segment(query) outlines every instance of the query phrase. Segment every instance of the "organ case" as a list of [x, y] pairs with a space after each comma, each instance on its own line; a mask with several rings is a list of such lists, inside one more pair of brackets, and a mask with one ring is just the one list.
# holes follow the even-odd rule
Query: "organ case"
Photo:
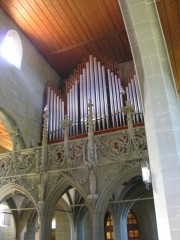
[[66, 114], [73, 124], [70, 128], [70, 136], [75, 136], [87, 133], [88, 103], [90, 99], [93, 104], [93, 109], [94, 131], [99, 131], [107, 129], [123, 127], [127, 125], [123, 109], [127, 100], [134, 106], [135, 111], [133, 115], [133, 124], [143, 122], [143, 115], [141, 98], [136, 74], [132, 72], [128, 81], [124, 78], [121, 67], [117, 63], [113, 63], [113, 61], [106, 58], [97, 58], [90, 55], [88, 59], [78, 66], [73, 75], [70, 76], [66, 83], [66, 90], [64, 94], [49, 82], [46, 84], [45, 105], [48, 106], [49, 115], [48, 120], [48, 140], [51, 141], [61, 140], [63, 137], [61, 122]]

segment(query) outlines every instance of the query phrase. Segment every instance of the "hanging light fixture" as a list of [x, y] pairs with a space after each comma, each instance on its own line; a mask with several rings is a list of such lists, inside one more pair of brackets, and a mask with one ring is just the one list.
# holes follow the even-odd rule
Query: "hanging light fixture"
[[148, 161], [143, 161], [141, 164], [142, 175], [142, 179], [145, 184], [147, 189], [149, 190], [150, 185], [152, 181], [151, 180], [151, 175], [149, 163]]

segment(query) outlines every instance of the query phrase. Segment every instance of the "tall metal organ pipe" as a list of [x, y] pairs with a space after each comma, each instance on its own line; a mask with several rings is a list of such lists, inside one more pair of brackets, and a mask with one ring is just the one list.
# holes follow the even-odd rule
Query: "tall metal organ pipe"
[[[111, 128], [117, 128], [126, 125], [126, 121], [123, 108], [127, 99], [134, 106], [135, 112], [133, 115], [133, 122], [138, 123], [143, 122], [143, 115], [141, 98], [136, 74], [132, 75], [130, 80], [126, 85], [123, 78], [121, 69], [119, 69], [117, 64], [113, 65], [112, 60], [103, 59], [99, 59], [90, 55], [88, 61], [79, 66], [78, 70], [74, 70], [74, 75], [71, 76], [67, 83], [65, 96], [63, 97], [61, 91], [48, 82], [46, 86], [46, 104], [49, 110], [48, 125], [48, 135], [49, 141], [55, 141], [63, 138], [63, 132], [61, 126], [61, 121], [64, 120], [65, 114], [69, 116], [67, 117], [74, 122], [70, 129], [70, 136], [74, 136], [87, 133], [88, 103], [90, 99], [93, 104], [93, 110], [94, 130], [99, 131]], [[125, 88], [124, 90], [122, 87], [122, 83]], [[65, 110], [65, 102], [66, 104], [66, 113]]]

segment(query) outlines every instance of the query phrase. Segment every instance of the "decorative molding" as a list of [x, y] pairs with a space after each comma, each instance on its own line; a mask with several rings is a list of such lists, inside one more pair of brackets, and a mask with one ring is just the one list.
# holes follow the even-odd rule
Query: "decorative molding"
[[[7, 154], [0, 154], [0, 187], [6, 184], [15, 183], [25, 187], [37, 202], [40, 201], [45, 201], [51, 191], [56, 187], [58, 183], [64, 179], [77, 185], [91, 198], [88, 199], [96, 203], [98, 197], [104, 189], [104, 187], [115, 179], [121, 173], [135, 167], [140, 169], [142, 160], [148, 160], [148, 155], [145, 131], [144, 127], [136, 127], [107, 134], [94, 136], [93, 128], [88, 128], [91, 130], [87, 138], [78, 140], [70, 141], [66, 135], [66, 142], [46, 146], [45, 139], [43, 146], [19, 151], [13, 151]], [[96, 180], [94, 185], [90, 179], [90, 172], [94, 172]], [[93, 200], [93, 195], [96, 198]], [[91, 191], [93, 187], [95, 190]]]
[[11, 159], [11, 153], [6, 153], [8, 154], [1, 154], [0, 157], [0, 176], [2, 177], [8, 175], [9, 172], [11, 167], [12, 162]]
[[4, 186], [2, 185], [10, 184], [14, 184], [15, 183], [21, 185], [21, 184], [20, 180], [25, 179], [25, 176], [11, 176], [9, 177], [3, 177], [5, 178], [0, 177], [0, 187]]

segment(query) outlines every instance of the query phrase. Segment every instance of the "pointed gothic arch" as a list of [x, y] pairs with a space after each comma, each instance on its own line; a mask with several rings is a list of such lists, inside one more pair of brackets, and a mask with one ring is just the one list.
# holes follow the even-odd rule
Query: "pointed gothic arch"
[[[76, 190], [83, 200], [83, 203], [81, 200], [79, 203], [77, 202], [77, 207], [75, 206], [74, 210], [73, 210], [76, 216], [76, 219], [73, 219], [73, 216], [68, 217], [71, 222], [71, 234], [78, 234], [78, 228], [79, 228], [78, 224], [84, 224], [83, 220], [86, 214], [86, 212], [89, 212], [89, 217], [91, 217], [90, 210], [90, 206], [88, 201], [87, 200], [87, 196], [83, 189], [78, 183], [71, 180], [67, 178], [61, 178], [61, 180], [54, 188], [49, 194], [47, 197], [46, 206], [44, 212], [45, 212], [45, 216], [46, 222], [45, 221], [46, 229], [46, 238], [49, 239], [51, 238], [51, 225], [54, 214], [54, 210], [56, 205], [61, 198], [62, 200], [63, 195], [65, 194], [69, 195], [68, 191], [73, 188]], [[68, 210], [68, 205], [66, 201], [66, 204], [64, 199], [62, 203], [61, 201], [62, 207], [67, 207], [63, 210]], [[73, 205], [76, 205], [75, 203], [71, 202], [69, 203]], [[78, 209], [82, 203], [82, 209]]]
[[[20, 238], [20, 235], [23, 235], [30, 230], [32, 230], [32, 216], [36, 216], [36, 219], [39, 215], [39, 210], [35, 200], [28, 190], [23, 187], [17, 184], [13, 183], [10, 183], [6, 185], [1, 187], [0, 192], [0, 203], [6, 201], [8, 204], [13, 215], [15, 223], [16, 233], [16, 238]], [[25, 218], [21, 218], [21, 221], [19, 221], [19, 217], [15, 214], [18, 212], [16, 211], [21, 212], [21, 217], [24, 213]], [[30, 233], [33, 234], [33, 233], [34, 232]]]

